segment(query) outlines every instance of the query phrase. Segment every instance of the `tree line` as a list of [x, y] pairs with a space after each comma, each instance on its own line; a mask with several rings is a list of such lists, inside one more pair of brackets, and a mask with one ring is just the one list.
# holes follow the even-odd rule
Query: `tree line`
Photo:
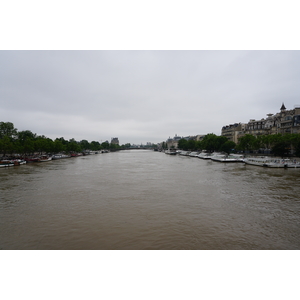
[[14, 127], [14, 124], [10, 122], [0, 122], [0, 152], [4, 157], [8, 154], [12, 155], [16, 153], [24, 155], [30, 155], [34, 153], [49, 153], [70, 152], [68, 153], [76, 152], [78, 153], [87, 150], [96, 151], [103, 150], [108, 150], [112, 151], [124, 149], [130, 147], [130, 143], [120, 146], [116, 144], [112, 144], [107, 142], [100, 143], [97, 141], [88, 142], [87, 140], [76, 141], [74, 138], [67, 140], [62, 137], [53, 140], [43, 135], [38, 135], [29, 130], [21, 131]]
[[277, 156], [288, 156], [293, 152], [298, 157], [300, 157], [300, 134], [292, 134], [288, 133], [286, 134], [279, 134], [265, 135], [255, 136], [247, 134], [239, 139], [238, 148], [243, 151], [260, 151], [264, 149], [269, 149], [271, 153]]
[[178, 142], [178, 148], [184, 150], [194, 151], [199, 150], [206, 150], [210, 152], [219, 151], [225, 152], [228, 153], [232, 152], [233, 149], [235, 149], [236, 145], [233, 141], [229, 141], [227, 137], [222, 136], [218, 136], [214, 134], [210, 133], [212, 134], [208, 134], [200, 141], [192, 140], [180, 139]]
[[249, 134], [247, 134], [240, 138], [237, 144], [232, 141], [228, 140], [228, 138], [224, 136], [218, 136], [212, 133], [207, 135], [200, 141], [180, 139], [178, 143], [178, 148], [184, 150], [194, 151], [199, 150], [206, 150], [210, 152], [219, 151], [228, 153], [235, 152], [258, 152], [264, 153], [266, 149], [271, 154], [278, 156], [288, 156], [293, 152], [296, 156], [300, 157], [300, 134], [283, 134], [264, 135], [256, 136]]

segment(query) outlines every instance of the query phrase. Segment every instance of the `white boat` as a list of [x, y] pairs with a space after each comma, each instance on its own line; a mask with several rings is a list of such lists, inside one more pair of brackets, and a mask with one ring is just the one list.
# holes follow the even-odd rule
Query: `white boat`
[[0, 167], [9, 167], [14, 166], [14, 163], [9, 160], [3, 160], [1, 161], [0, 162]]
[[190, 152], [191, 151], [181, 151], [179, 154], [183, 156], [188, 156]]
[[293, 160], [288, 159], [284, 159], [286, 167], [289, 168], [300, 168], [300, 162], [299, 162], [295, 160], [291, 161]]
[[237, 159], [238, 162], [244, 162], [244, 160], [245, 156], [241, 154], [229, 154], [230, 158], [234, 158]]
[[211, 158], [212, 161], [222, 162], [226, 159], [227, 155], [223, 154], [218, 154], [220, 155], [213, 155]]
[[66, 158], [70, 158], [71, 156], [70, 155], [60, 154], [55, 154], [57, 155], [53, 155], [52, 158], [54, 160]]
[[96, 151], [87, 151], [86, 153], [89, 155], [94, 155], [99, 153]]
[[244, 159], [244, 163], [246, 164], [258, 166], [266, 166], [266, 164], [269, 160], [269, 158], [265, 157], [249, 157]]
[[11, 163], [15, 164], [13, 165], [15, 166], [19, 166], [27, 163], [25, 160], [21, 159], [13, 159], [15, 160], [11, 160]]
[[167, 150], [166, 149], [165, 154], [171, 155], [175, 155], [178, 153], [174, 150]]
[[241, 158], [239, 157], [234, 156], [232, 155], [222, 154], [220, 155], [216, 155], [211, 158], [211, 160], [219, 162], [230, 163], [242, 162]]
[[188, 155], [192, 157], [197, 157], [199, 154], [199, 152], [194, 152], [196, 151], [192, 152]]
[[268, 157], [248, 157], [250, 158], [245, 158], [244, 161], [246, 164], [264, 167], [277, 168], [286, 168], [287, 166], [287, 165], [283, 159], [276, 159]]
[[205, 151], [202, 151], [198, 156], [198, 158], [203, 159], [211, 159], [212, 153], [209, 153]]
[[26, 164], [26, 161], [21, 159], [14, 159], [10, 160], [4, 160], [0, 161], [0, 167], [4, 167], [19, 166], [23, 164]]
[[212, 159], [222, 156], [226, 155], [226, 153], [218, 152], [213, 152], [210, 157], [210, 159]]
[[42, 155], [39, 159], [39, 162], [46, 162], [52, 160], [52, 156], [43, 155], [43, 157]]
[[266, 166], [272, 168], [286, 168], [287, 166], [284, 160], [282, 159], [275, 159], [273, 160], [272, 160], [266, 163]]
[[9, 164], [0, 163], [0, 168], [9, 167], [9, 166], [13, 166], [13, 164], [9, 165]]

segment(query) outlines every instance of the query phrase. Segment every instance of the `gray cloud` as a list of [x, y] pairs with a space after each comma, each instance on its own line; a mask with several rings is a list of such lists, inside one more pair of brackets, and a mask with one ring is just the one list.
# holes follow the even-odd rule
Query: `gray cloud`
[[236, 122], [245, 122], [253, 118], [257, 119], [262, 118], [269, 112], [274, 113], [278, 111], [283, 101], [288, 109], [299, 103], [300, 58], [299, 51], [0, 51], [0, 96], [1, 102], [0, 111], [1, 121], [10, 121], [20, 130], [28, 130], [54, 138], [59, 137], [94, 140], [105, 140], [115, 136], [119, 137], [121, 143], [159, 142], [174, 134], [183, 135], [203, 134], [212, 132], [220, 135], [221, 126]]

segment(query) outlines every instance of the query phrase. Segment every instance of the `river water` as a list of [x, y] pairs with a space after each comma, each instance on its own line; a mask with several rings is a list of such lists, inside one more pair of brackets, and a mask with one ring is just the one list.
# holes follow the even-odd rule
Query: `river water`
[[182, 156], [170, 156], [163, 153], [146, 150], [128, 150], [112, 153], [93, 155], [0, 169], [0, 249], [300, 249], [300, 169], [275, 169], [250, 166], [239, 163], [225, 164]]

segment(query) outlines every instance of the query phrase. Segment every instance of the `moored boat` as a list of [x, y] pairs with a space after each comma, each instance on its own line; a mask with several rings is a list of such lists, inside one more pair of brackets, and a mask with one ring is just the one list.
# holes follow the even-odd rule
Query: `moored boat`
[[275, 168], [286, 168], [287, 166], [284, 160], [283, 159], [279, 160], [281, 159], [273, 159], [275, 160], [271, 160], [267, 162], [266, 163], [266, 167]]
[[177, 154], [176, 150], [167, 150], [166, 149], [165, 154], [172, 155], [176, 155]]
[[291, 161], [293, 160], [288, 159], [284, 159], [286, 167], [289, 168], [300, 168], [300, 162], [299, 162], [295, 160]]
[[26, 157], [25, 160], [27, 163], [39, 162], [39, 157]]
[[269, 158], [265, 157], [248, 157], [244, 159], [244, 163], [250, 165], [259, 166], [264, 167], [262, 166], [266, 166], [266, 164], [269, 160]]
[[288, 167], [287, 164], [284, 159], [279, 159], [267, 157], [249, 157], [244, 159], [244, 163], [246, 164], [264, 167], [275, 168], [286, 168]]
[[195, 152], [192, 152], [188, 155], [192, 157], [197, 157], [199, 154], [199, 152], [193, 151]]
[[205, 151], [202, 151], [198, 156], [198, 158], [203, 159], [211, 159], [212, 155], [213, 154]]
[[53, 161], [54, 160], [66, 158], [70, 158], [71, 156], [70, 155], [60, 154], [56, 154], [52, 156]]
[[188, 156], [190, 153], [190, 151], [181, 151], [179, 154], [183, 156]]
[[39, 158], [39, 162], [44, 162], [51, 161], [52, 160], [52, 156], [43, 155]]
[[0, 161], [0, 167], [9, 167], [14, 166], [14, 162], [13, 164], [10, 160], [4, 160]]
[[244, 162], [244, 160], [245, 156], [241, 154], [235, 154], [231, 153], [233, 154], [229, 154], [229, 157], [237, 160], [237, 162]]
[[211, 153], [211, 155], [209, 157], [211, 160], [217, 158], [221, 156], [224, 156], [225, 154], [226, 153], [218, 152], [215, 152]]
[[223, 154], [219, 154], [217, 155], [213, 155], [211, 158], [212, 161], [223, 162], [226, 160], [227, 155]]
[[243, 159], [243, 155], [239, 155], [231, 154], [230, 155], [224, 154], [219, 154], [221, 155], [216, 155], [211, 158], [211, 160], [215, 161], [220, 162], [230, 163], [243, 162], [244, 158]]
[[11, 163], [15, 164], [13, 165], [15, 166], [19, 166], [27, 163], [26, 162], [26, 161], [22, 159], [14, 159], [10, 161], [12, 162]]
[[226, 154], [221, 154], [219, 155], [215, 155], [211, 157], [212, 162], [213, 161], [220, 162], [236, 162], [236, 159], [228, 158], [228, 155]]

